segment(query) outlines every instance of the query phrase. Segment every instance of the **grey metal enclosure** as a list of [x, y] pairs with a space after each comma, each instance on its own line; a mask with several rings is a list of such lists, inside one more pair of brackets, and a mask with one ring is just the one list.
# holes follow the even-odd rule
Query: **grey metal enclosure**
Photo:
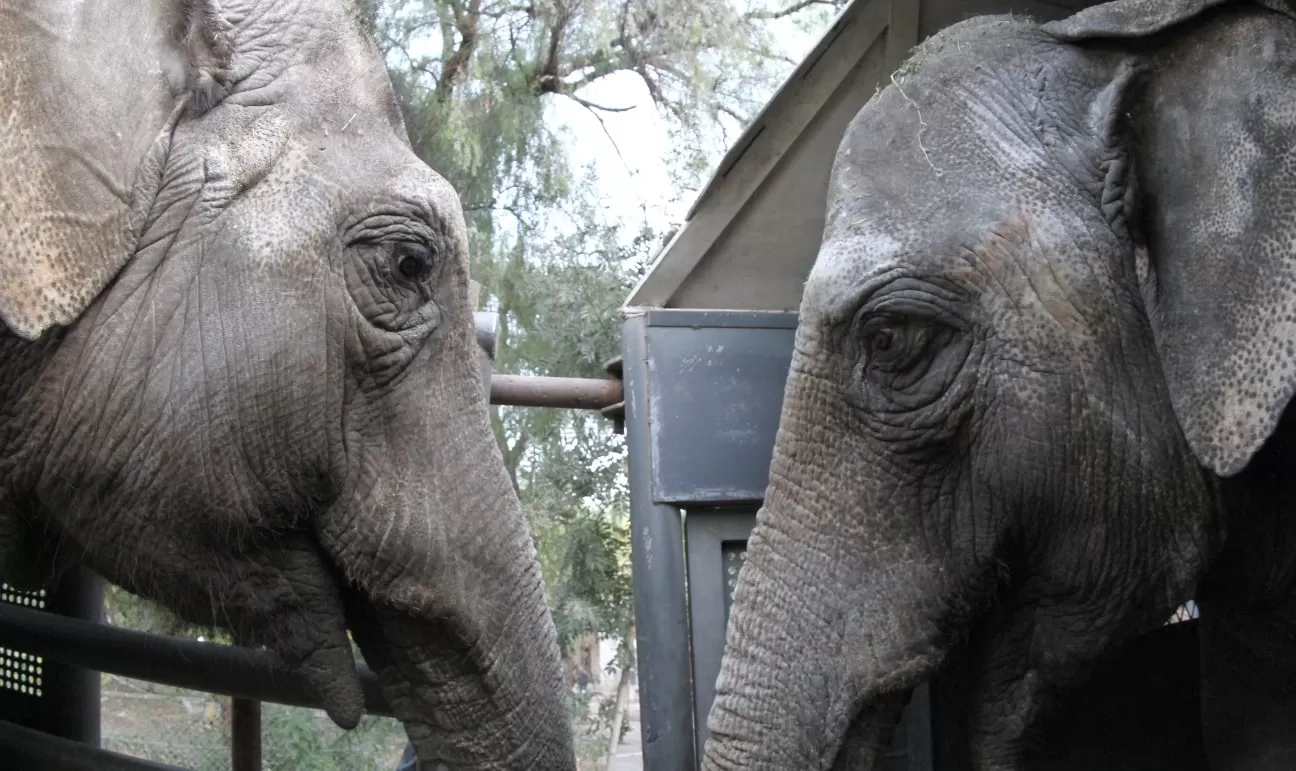
[[[831, 161], [848, 122], [901, 64], [916, 43], [944, 27], [971, 16], [988, 13], [1026, 13], [1042, 20], [1061, 18], [1095, 2], [1084, 0], [857, 0], [846, 9], [727, 154], [678, 231], [625, 303], [623, 334], [626, 432], [629, 452], [640, 704], [645, 769], [669, 771], [697, 768], [701, 755], [734, 585], [764, 492], [791, 354], [801, 290], [818, 251]], [[937, 767], [931, 698], [925, 685], [911, 701], [888, 757], [888, 770], [931, 771]]]
[[[627, 439], [632, 457], [648, 459], [630, 465], [641, 715], [645, 769], [694, 768], [706, 737], [705, 718], [713, 699], [732, 594], [764, 489], [796, 321], [794, 314], [653, 309], [627, 320], [623, 341]], [[888, 771], [933, 770], [929, 705], [924, 687], [912, 702], [888, 756]]]

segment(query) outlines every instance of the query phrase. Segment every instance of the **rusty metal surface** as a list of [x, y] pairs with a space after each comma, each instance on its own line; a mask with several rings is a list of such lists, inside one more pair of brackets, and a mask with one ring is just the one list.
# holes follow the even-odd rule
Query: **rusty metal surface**
[[601, 410], [622, 401], [623, 388], [621, 381], [609, 379], [553, 377], [507, 375], [493, 375], [491, 382], [490, 404], [496, 405]]

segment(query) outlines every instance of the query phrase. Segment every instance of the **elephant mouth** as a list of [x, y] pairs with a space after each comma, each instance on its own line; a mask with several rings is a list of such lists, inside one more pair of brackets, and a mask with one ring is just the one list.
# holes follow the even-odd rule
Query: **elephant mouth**
[[[244, 634], [235, 629], [235, 642], [252, 647], [263, 647], [277, 656], [302, 690], [339, 728], [352, 729], [358, 725], [365, 710], [364, 681], [365, 668], [357, 667], [357, 647], [365, 665], [383, 680], [383, 694], [390, 703], [389, 689], [393, 678], [382, 676], [399, 654], [396, 644], [384, 635], [384, 622], [390, 627], [392, 618], [407, 617], [409, 622], [416, 621], [413, 617], [378, 602], [364, 589], [334, 569], [327, 584], [317, 581], [293, 581], [288, 590], [312, 600], [313, 612], [306, 614], [287, 613]], [[432, 655], [431, 647], [445, 648], [447, 636], [428, 629], [429, 637], [420, 644]], [[437, 650], [434, 655], [448, 655], [450, 651]]]
[[[361, 589], [353, 585], [308, 532], [295, 531], [281, 536], [274, 550], [254, 555], [245, 552], [242, 570], [260, 580], [246, 582], [246, 574], [227, 588], [226, 599], [235, 643], [251, 647], [263, 647], [276, 654], [304, 691], [342, 729], [356, 728], [364, 710], [363, 691], [350, 631], [352, 626], [366, 623], [365, 616], [350, 610], [364, 608], [370, 601]], [[266, 577], [267, 562], [272, 571]]]
[[891, 750], [903, 716], [903, 712], [912, 695], [912, 688], [886, 694], [873, 704], [857, 703], [851, 716], [841, 743], [834, 754], [829, 755], [826, 767], [834, 771], [868, 767]]
[[327, 569], [327, 582], [318, 574], [305, 578], [298, 572], [288, 589], [314, 611], [310, 614], [287, 613], [260, 626], [250, 638], [234, 635], [237, 643], [263, 646], [278, 656], [312, 701], [341, 729], [356, 728], [365, 710], [365, 670], [357, 666], [357, 647], [368, 669], [375, 673], [389, 712], [404, 721], [415, 720], [421, 731], [436, 723], [436, 731], [471, 731], [472, 725], [459, 726], [433, 706], [459, 698], [467, 691], [494, 691], [489, 663], [448, 618], [432, 618], [398, 607], [343, 574], [319, 549], [312, 549], [316, 564]]

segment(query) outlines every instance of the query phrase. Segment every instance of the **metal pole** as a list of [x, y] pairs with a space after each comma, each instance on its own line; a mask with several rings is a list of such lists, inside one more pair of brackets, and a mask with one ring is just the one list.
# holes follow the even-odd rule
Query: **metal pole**
[[[101, 708], [101, 684], [99, 672], [77, 667], [71, 662], [50, 664], [44, 664], [45, 702], [57, 698], [61, 702], [53, 706], [56, 710], [50, 732], [98, 748], [101, 743], [100, 712]], [[103, 615], [104, 581], [83, 565], [70, 569], [50, 588], [47, 603], [48, 608], [58, 614], [85, 622], [101, 622]], [[26, 648], [28, 653], [40, 653]]]
[[[52, 613], [0, 603], [0, 637], [5, 647], [17, 649], [72, 666], [189, 689], [277, 703], [318, 708], [319, 702], [300, 675], [289, 670], [280, 658], [270, 651], [157, 635], [71, 619]], [[356, 666], [365, 700], [365, 712], [375, 715], [391, 715], [376, 677], [363, 663]]]
[[475, 320], [477, 335], [480, 351], [480, 361], [483, 390], [489, 395], [492, 387], [493, 368], [498, 322], [497, 314], [482, 312], [477, 312]]
[[646, 318], [636, 315], [623, 324], [626, 441], [629, 454], [629, 483], [637, 654], [644, 768], [689, 771], [696, 768], [691, 659], [685, 585], [684, 546], [680, 511], [672, 506], [656, 505], [653, 499], [653, 442], [648, 401], [650, 391]]
[[235, 698], [231, 700], [231, 771], [261, 771], [262, 763], [261, 703], [254, 700]]
[[81, 743], [28, 727], [0, 720], [0, 758], [3, 762], [2, 768], [19, 771], [38, 770], [79, 771], [186, 771], [185, 769], [93, 748]]
[[495, 374], [491, 380], [490, 403], [495, 405], [600, 410], [622, 401], [622, 382], [610, 379], [503, 375]]

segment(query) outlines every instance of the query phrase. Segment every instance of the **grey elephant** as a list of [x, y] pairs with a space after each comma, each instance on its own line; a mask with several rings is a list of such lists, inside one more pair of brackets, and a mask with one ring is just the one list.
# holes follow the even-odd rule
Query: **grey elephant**
[[835, 157], [822, 245], [805, 290], [768, 488], [737, 587], [703, 762], [704, 769], [872, 769], [915, 685], [940, 672], [956, 648], [967, 684], [966, 751], [976, 769], [1031, 769], [1026, 751], [1061, 690], [1082, 684], [1091, 662], [1168, 619], [1176, 606], [1195, 595], [1200, 608], [1201, 733], [1211, 769], [1296, 768], [1296, 516], [1289, 480], [1296, 469], [1296, 425], [1288, 403], [1296, 384], [1296, 15], [1283, 0], [1119, 0], [1041, 27], [1020, 16], [979, 17], [930, 38], [852, 121]]
[[454, 190], [412, 153], [385, 67], [355, 8], [343, 0], [157, 0], [123, 9], [115, 0], [6, 0], [0, 8], [0, 542], [10, 547], [0, 567], [10, 582], [22, 556], [47, 543], [128, 589], [160, 600], [191, 621], [227, 625], [242, 644], [267, 646], [302, 673], [339, 726], [356, 725], [363, 707], [347, 630], [363, 652], [427, 768], [575, 768], [557, 645], [529, 532], [489, 429], [469, 303], [465, 222]]

